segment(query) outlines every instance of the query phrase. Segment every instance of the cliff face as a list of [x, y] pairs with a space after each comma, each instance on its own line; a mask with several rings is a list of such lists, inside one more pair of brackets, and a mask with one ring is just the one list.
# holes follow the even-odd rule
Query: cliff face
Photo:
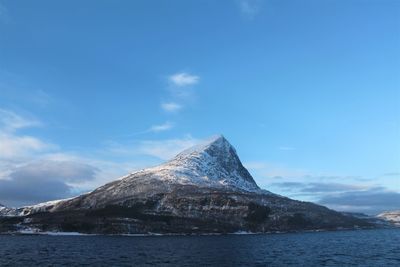
[[153, 232], [158, 233], [225, 233], [241, 231], [263, 232], [274, 231], [350, 228], [369, 226], [365, 221], [344, 215], [315, 204], [292, 200], [260, 189], [249, 173], [243, 166], [235, 150], [224, 137], [218, 136], [202, 144], [182, 152], [172, 160], [162, 165], [133, 173], [100, 187], [92, 192], [69, 200], [55, 201], [15, 210], [11, 221], [10, 216], [0, 219], [0, 225], [9, 225], [11, 229], [16, 225], [23, 228], [37, 229], [37, 231], [73, 231], [89, 233], [132, 234]]

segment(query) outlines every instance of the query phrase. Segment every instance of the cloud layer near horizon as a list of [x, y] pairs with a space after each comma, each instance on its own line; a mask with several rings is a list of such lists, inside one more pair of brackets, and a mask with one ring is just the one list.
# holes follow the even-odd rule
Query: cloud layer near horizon
[[[57, 145], [28, 134], [21, 134], [22, 130], [38, 127], [43, 127], [43, 123], [35, 118], [29, 118], [8, 110], [0, 109], [0, 203], [9, 206], [17, 206], [28, 205], [51, 200], [70, 197], [92, 189], [132, 171], [169, 159], [184, 149], [196, 144], [199, 140], [188, 136], [181, 138], [158, 140], [143, 140], [130, 144], [114, 143], [103, 146], [96, 152], [86, 157], [75, 151], [63, 151], [61, 147]], [[156, 125], [151, 128], [152, 133], [167, 130], [174, 125], [168, 122], [160, 125]], [[140, 161], [140, 157], [150, 157], [155, 160]]]
[[95, 179], [95, 176], [98, 169], [90, 165], [77, 162], [67, 161], [57, 161], [41, 160], [43, 161], [34, 162], [14, 168], [6, 179], [0, 180], [0, 202], [15, 206], [25, 205], [31, 203], [37, 203], [55, 199], [71, 197], [73, 194], [73, 184]]
[[352, 212], [363, 212], [369, 214], [376, 214], [388, 210], [398, 209], [400, 201], [400, 193], [398, 192], [392, 191], [384, 187], [372, 186], [357, 184], [346, 184], [333, 182], [315, 183], [287, 182], [281, 182], [277, 183], [273, 183], [272, 186], [279, 187], [290, 195], [296, 198], [301, 196], [314, 198], [317, 203], [336, 210]]

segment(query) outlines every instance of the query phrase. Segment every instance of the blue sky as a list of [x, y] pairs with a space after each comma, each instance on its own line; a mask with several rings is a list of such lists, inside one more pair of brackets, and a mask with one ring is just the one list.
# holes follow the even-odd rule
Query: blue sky
[[181, 150], [211, 135], [221, 133], [235, 146], [242, 160], [261, 187], [293, 198], [318, 202], [336, 209], [372, 213], [387, 209], [400, 208], [400, 70], [400, 2], [395, 0], [301, 1], [271, 0], [197, 1], [20, 1], [2, 0], [0, 4], [0, 203], [19, 205], [65, 197], [91, 189], [128, 172], [162, 162]]

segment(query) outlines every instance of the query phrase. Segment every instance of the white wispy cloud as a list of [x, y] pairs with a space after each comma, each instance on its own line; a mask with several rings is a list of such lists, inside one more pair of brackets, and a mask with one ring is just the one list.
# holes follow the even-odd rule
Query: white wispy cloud
[[43, 141], [37, 138], [30, 136], [19, 136], [17, 135], [0, 133], [0, 158], [7, 158], [5, 159], [15, 158], [26, 157], [34, 153], [48, 151], [53, 149], [57, 146]]
[[12, 111], [4, 109], [0, 109], [0, 131], [3, 132], [13, 132], [19, 129], [25, 128], [36, 127], [40, 126], [43, 124], [41, 122], [33, 118], [30, 118], [24, 117]]
[[180, 138], [165, 139], [151, 140], [153, 139], [142, 140], [138, 140], [125, 142], [109, 141], [106, 144], [106, 148], [105, 152], [109, 155], [115, 155], [119, 157], [139, 158], [143, 158], [143, 156], [150, 156], [155, 158], [147, 162], [143, 162], [142, 165], [151, 166], [162, 162], [159, 160], [168, 160], [179, 153], [188, 148], [198, 144], [205, 141], [204, 140], [192, 137], [191, 135], [186, 135]]
[[[167, 89], [169, 93], [168, 99], [171, 99], [167, 102], [162, 102], [160, 105], [162, 109], [166, 112], [171, 113], [175, 113], [181, 110], [185, 106], [193, 99], [194, 91], [193, 87], [199, 82], [200, 78], [198, 75], [194, 75], [186, 72], [178, 72], [167, 77], [170, 85]], [[152, 132], [157, 132], [167, 130], [173, 126], [169, 123], [170, 124], [158, 125], [154, 126], [149, 130]]]
[[201, 142], [201, 140], [194, 138], [190, 136], [186, 136], [186, 137], [178, 139], [154, 140], [150, 140], [142, 141], [138, 147], [137, 151], [142, 154], [151, 156], [156, 157], [163, 160], [168, 160], [174, 157], [180, 152]]
[[252, 19], [260, 12], [261, 6], [261, 1], [259, 0], [240, 0], [236, 1], [238, 2], [239, 9], [243, 15], [247, 18]]
[[169, 81], [174, 85], [180, 87], [181, 87], [198, 84], [197, 83], [199, 82], [200, 78], [199, 76], [190, 74], [185, 72], [179, 72], [168, 77]]
[[176, 112], [182, 109], [182, 105], [179, 104], [174, 102], [163, 102], [165, 103], [161, 103], [161, 107], [164, 111], [171, 112]]
[[34, 153], [46, 151], [50, 150], [55, 148], [55, 145], [52, 144], [35, 137], [27, 135], [23, 135], [18, 132], [20, 129], [27, 128], [37, 127], [42, 125], [42, 123], [36, 119], [24, 117], [12, 111], [4, 109], [0, 109], [0, 159], [13, 159], [22, 157], [26, 157]]
[[160, 132], [169, 130], [173, 128], [174, 126], [174, 124], [168, 121], [162, 124], [156, 125], [151, 126], [148, 131], [151, 132]]

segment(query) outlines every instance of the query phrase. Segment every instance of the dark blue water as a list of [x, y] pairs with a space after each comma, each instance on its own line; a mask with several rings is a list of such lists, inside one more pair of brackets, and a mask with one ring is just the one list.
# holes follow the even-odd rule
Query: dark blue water
[[166, 266], [285, 266], [289, 265], [300, 266], [400, 266], [400, 229], [395, 230], [368, 230], [352, 231], [286, 234], [251, 235], [195, 236], [159, 236], [139, 237], [105, 236], [32, 236], [28, 235], [16, 236], [0, 235], [0, 266], [7, 266], [145, 266], [149, 265]]

